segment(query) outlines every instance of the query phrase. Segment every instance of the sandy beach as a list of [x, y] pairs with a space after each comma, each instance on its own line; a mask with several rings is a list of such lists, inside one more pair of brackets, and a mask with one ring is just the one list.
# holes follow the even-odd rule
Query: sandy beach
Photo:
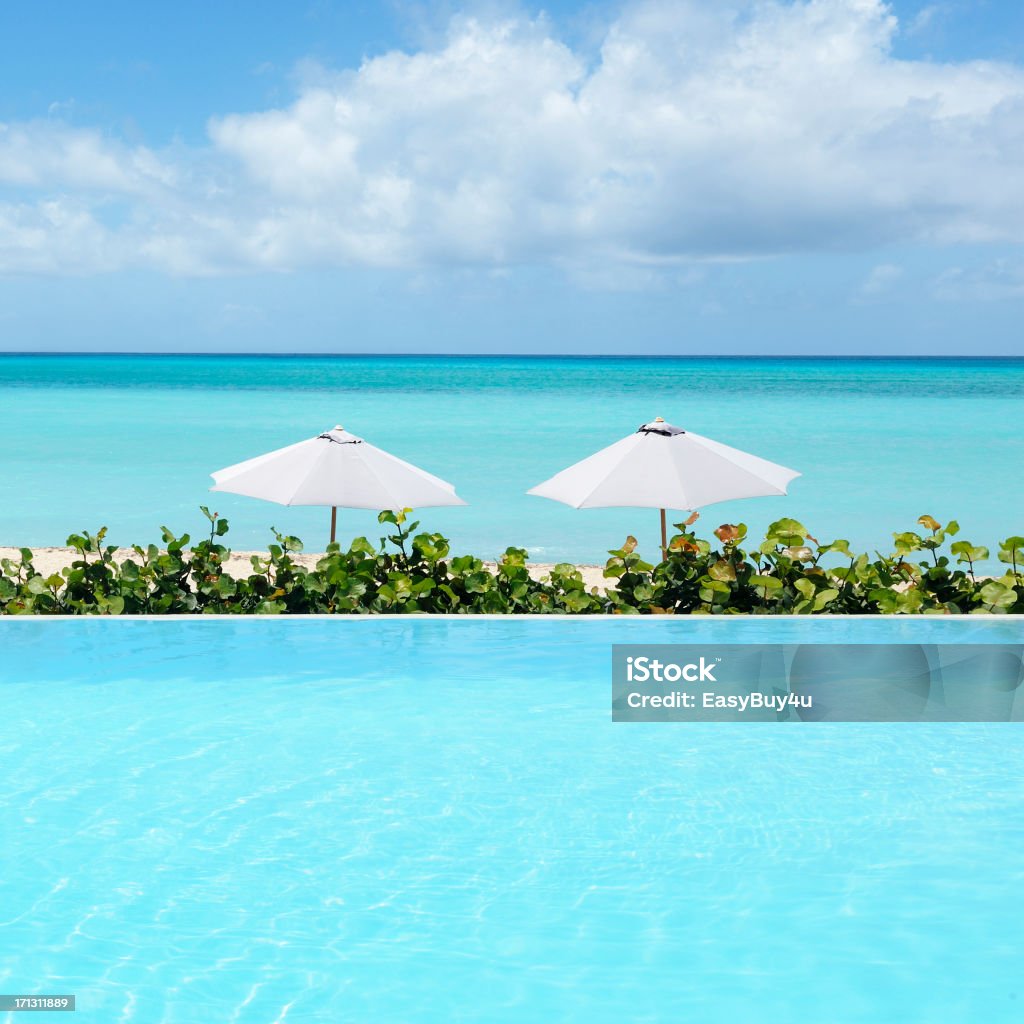
[[[43, 575], [58, 573], [79, 557], [75, 549], [66, 547], [32, 547], [34, 567]], [[226, 565], [227, 572], [234, 577], [245, 577], [253, 572], [251, 561], [252, 556], [267, 557], [266, 551], [233, 551]], [[611, 581], [604, 579], [602, 566], [583, 565], [579, 567], [588, 588], [597, 587], [603, 591]], [[322, 556], [323, 552], [305, 552], [293, 555], [294, 561], [312, 570]], [[553, 567], [552, 563], [529, 563], [528, 568], [531, 576], [538, 580], [549, 574]], [[130, 548], [118, 548], [114, 554], [115, 560], [119, 562], [138, 557]], [[20, 549], [15, 547], [0, 547], [0, 558], [20, 559]], [[485, 568], [494, 573], [497, 567], [495, 562], [484, 562]]]

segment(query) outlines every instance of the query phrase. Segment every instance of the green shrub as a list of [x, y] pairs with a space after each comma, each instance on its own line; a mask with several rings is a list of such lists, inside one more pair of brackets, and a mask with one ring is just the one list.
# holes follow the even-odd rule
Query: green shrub
[[989, 550], [961, 539], [946, 545], [959, 531], [955, 521], [943, 526], [927, 515], [917, 521], [923, 532], [894, 533], [892, 554], [856, 554], [845, 539], [821, 543], [798, 521], [784, 517], [771, 525], [761, 543], [749, 545], [744, 524], [724, 524], [712, 532], [717, 544], [695, 536], [696, 515], [677, 525], [664, 560], [655, 566], [639, 557], [633, 536], [610, 555], [603, 573], [610, 589], [588, 588], [578, 567], [559, 563], [540, 581], [530, 577], [525, 549], [509, 547], [492, 573], [473, 555], [452, 556], [446, 537], [421, 531], [405, 512], [382, 512], [377, 520], [388, 529], [377, 545], [360, 536], [345, 551], [335, 542], [310, 570], [296, 561], [302, 542], [275, 530], [266, 555], [252, 556], [252, 572], [239, 578], [224, 571], [231, 552], [222, 542], [229, 523], [203, 506], [210, 534], [197, 544], [162, 527], [163, 547], [135, 545], [127, 561], [115, 561], [116, 547], [105, 543], [107, 529], [68, 537], [78, 556], [62, 572], [44, 576], [35, 569], [31, 549], [21, 548], [17, 559], [0, 559], [0, 614], [307, 614], [311, 613], [600, 614], [1024, 614], [1024, 537], [1013, 536], [1000, 543], [998, 560], [1009, 568], [998, 579], [977, 576], [976, 563], [989, 559]]

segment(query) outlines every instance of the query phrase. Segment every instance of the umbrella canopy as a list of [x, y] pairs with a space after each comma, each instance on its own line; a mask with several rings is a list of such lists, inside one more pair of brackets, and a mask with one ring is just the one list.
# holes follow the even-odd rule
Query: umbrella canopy
[[665, 543], [664, 508], [692, 510], [727, 500], [785, 494], [788, 483], [800, 473], [664, 422], [659, 418], [638, 428], [634, 433], [566, 469], [526, 492], [578, 508], [599, 507], [646, 507], [662, 509], [662, 547]]
[[[453, 485], [368, 443], [338, 426], [317, 436], [211, 473], [215, 484], [210, 490], [238, 494], [288, 505], [310, 505], [396, 511], [408, 507], [460, 506], [466, 504], [456, 493]], [[332, 511], [332, 542], [334, 538], [334, 516]]]

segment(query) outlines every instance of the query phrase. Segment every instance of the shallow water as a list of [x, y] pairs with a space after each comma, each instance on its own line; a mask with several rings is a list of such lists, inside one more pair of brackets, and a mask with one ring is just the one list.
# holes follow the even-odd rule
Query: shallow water
[[[0, 473], [8, 499], [0, 504], [0, 544], [61, 545], [71, 531], [109, 526], [115, 543], [159, 540], [159, 526], [202, 533], [197, 506], [206, 502], [231, 519], [231, 544], [242, 550], [266, 545], [271, 525], [302, 537], [313, 551], [326, 544], [327, 510], [292, 508], [208, 492], [211, 471], [339, 424], [455, 483], [471, 507], [420, 511], [424, 526], [451, 535], [456, 549], [492, 557], [509, 545], [526, 546], [537, 561], [600, 562], [632, 532], [651, 555], [658, 539], [658, 512], [642, 510], [574, 510], [524, 493], [529, 487], [659, 415], [682, 426], [802, 471], [789, 496], [721, 504], [705, 511], [704, 528], [742, 520], [758, 531], [781, 515], [801, 519], [818, 538], [848, 537], [859, 550], [889, 549], [891, 531], [911, 529], [920, 514], [958, 519], [968, 540], [991, 546], [1007, 535], [1023, 533], [1024, 479], [1024, 360], [578, 359], [375, 357], [0, 356], [0, 406], [4, 413]], [[372, 513], [342, 511], [340, 534], [381, 536]]]
[[0, 863], [0, 990], [76, 993], [79, 1020], [103, 1022], [570, 1021], [1017, 1021], [1021, 1016], [1020, 952], [1024, 938], [1024, 762], [1018, 725], [613, 725], [609, 719], [611, 642], [1023, 642], [1019, 622], [949, 621], [526, 621], [490, 620], [0, 621], [0, 803], [6, 812]]

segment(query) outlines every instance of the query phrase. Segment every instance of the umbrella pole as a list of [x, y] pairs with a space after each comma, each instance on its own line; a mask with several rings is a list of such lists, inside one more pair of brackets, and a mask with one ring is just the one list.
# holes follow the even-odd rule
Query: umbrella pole
[[662, 560], [667, 559], [667, 541], [666, 518], [666, 511], [663, 507], [660, 511], [661, 537]]
[[330, 543], [335, 543], [336, 533], [337, 512], [337, 508], [332, 505], [331, 514]]

